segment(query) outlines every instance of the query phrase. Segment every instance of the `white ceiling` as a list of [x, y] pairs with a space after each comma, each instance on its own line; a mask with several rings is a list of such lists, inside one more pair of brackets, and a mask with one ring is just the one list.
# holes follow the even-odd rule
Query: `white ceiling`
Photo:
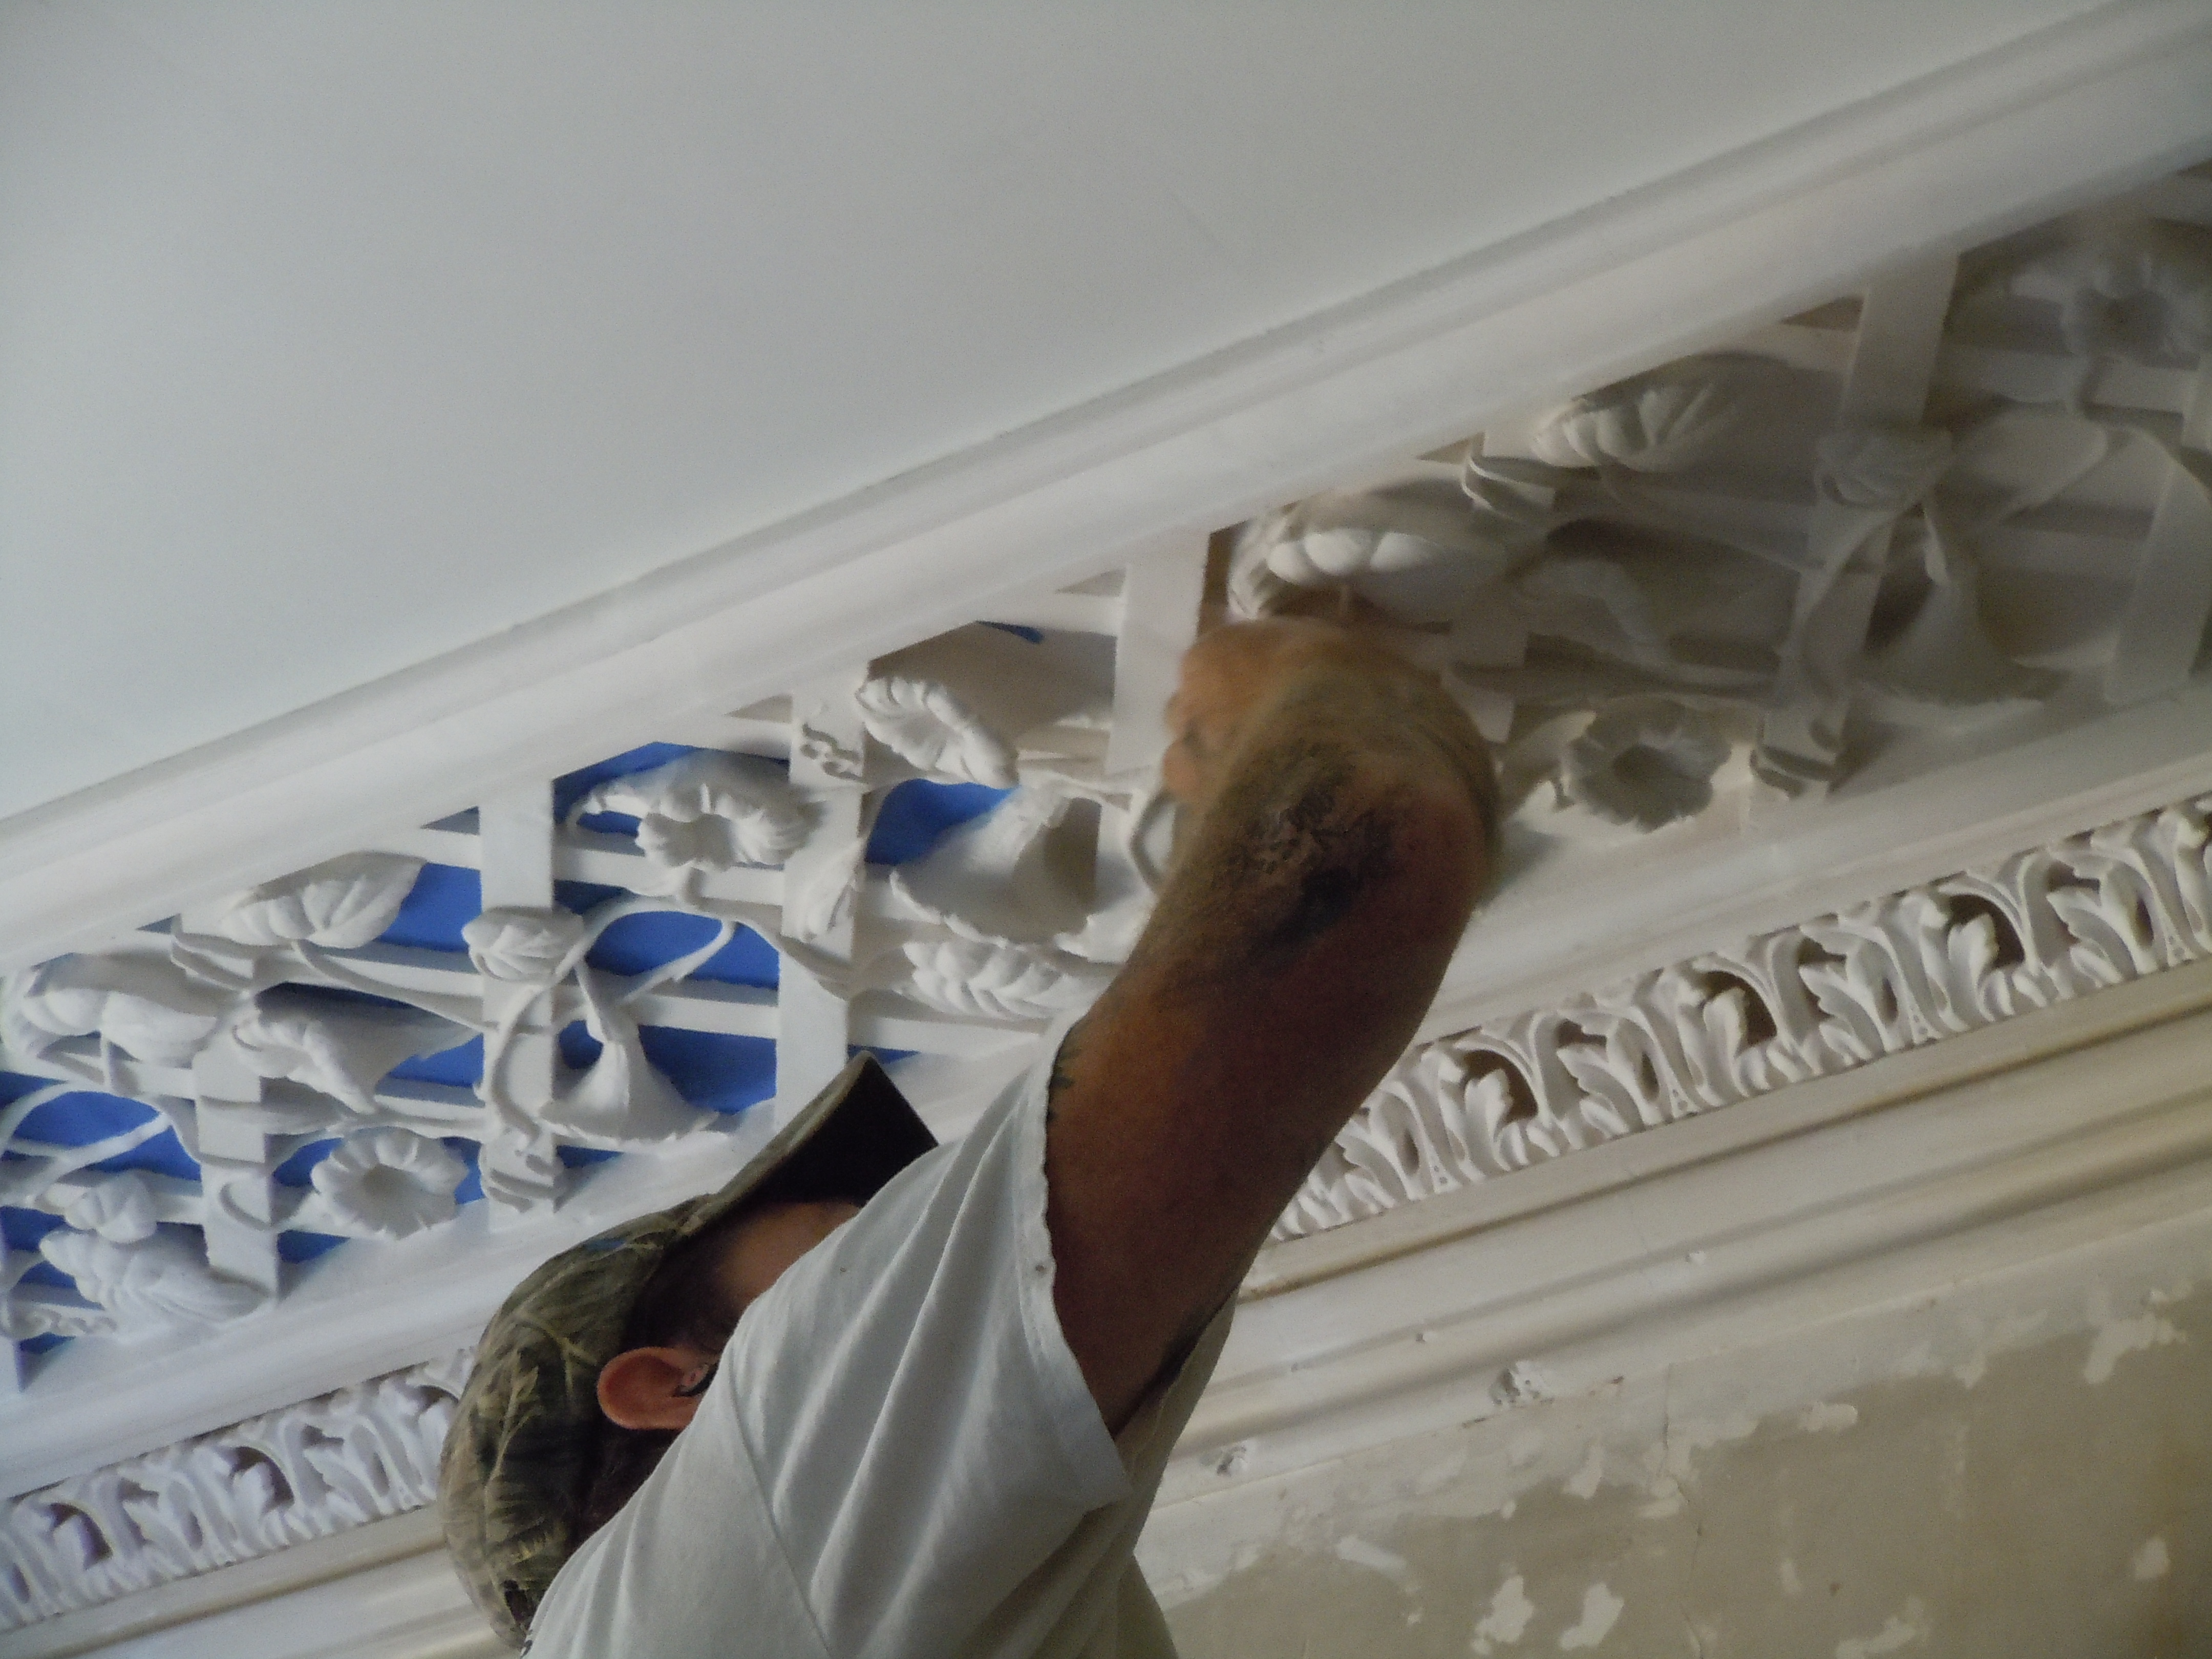
[[2086, 0], [1565, 0], [1560, 3], [1114, 6], [546, 5], [380, 0], [173, 5], [12, 1], [0, 9], [0, 810], [19, 811], [463, 645], [716, 544], [2094, 8]]

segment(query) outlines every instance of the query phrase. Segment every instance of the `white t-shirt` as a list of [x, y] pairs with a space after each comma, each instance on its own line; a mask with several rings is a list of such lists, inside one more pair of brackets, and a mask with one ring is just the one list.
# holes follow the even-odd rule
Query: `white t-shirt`
[[1057, 1322], [1045, 1212], [1043, 1098], [1057, 1029], [1038, 1064], [1006, 1091], [964, 1138], [918, 1159], [746, 1311], [696, 1416], [632, 1500], [564, 1564], [532, 1627], [532, 1659], [1173, 1659], [1165, 1622], [1131, 1557], [1168, 1455], [1209, 1376], [1231, 1321], [1225, 1305], [1177, 1371], [1163, 1378], [1119, 1437], [1109, 1436]]

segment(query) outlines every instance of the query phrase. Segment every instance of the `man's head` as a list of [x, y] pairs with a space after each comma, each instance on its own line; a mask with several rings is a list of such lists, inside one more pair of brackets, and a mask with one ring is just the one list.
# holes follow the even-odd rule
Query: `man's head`
[[715, 1362], [748, 1303], [935, 1141], [873, 1059], [863, 1055], [793, 1119], [734, 1181], [718, 1191], [614, 1228], [546, 1261], [512, 1294], [486, 1330], [447, 1439], [441, 1469], [441, 1512], [458, 1570], [496, 1629], [517, 1646], [559, 1566], [646, 1476], [696, 1407], [696, 1383]]
[[823, 1199], [748, 1205], [672, 1250], [640, 1297], [625, 1332], [623, 1349], [601, 1365], [596, 1392], [601, 1412], [612, 1425], [633, 1431], [675, 1431], [686, 1425], [696, 1410], [702, 1376], [714, 1367], [746, 1307], [763, 1295], [805, 1254], [860, 1211], [849, 1200]]
[[822, 1199], [746, 1204], [673, 1249], [636, 1299], [618, 1352], [600, 1366], [595, 1394], [602, 1417], [576, 1536], [579, 1543], [614, 1516], [651, 1473], [678, 1432], [690, 1423], [746, 1307], [765, 1293], [799, 1258], [859, 1212], [860, 1205], [846, 1199]]

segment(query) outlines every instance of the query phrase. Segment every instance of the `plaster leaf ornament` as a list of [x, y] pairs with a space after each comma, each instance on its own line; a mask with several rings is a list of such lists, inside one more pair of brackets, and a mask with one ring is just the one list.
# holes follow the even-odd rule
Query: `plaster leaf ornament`
[[46, 1233], [39, 1243], [41, 1255], [74, 1280], [81, 1294], [116, 1315], [119, 1334], [128, 1336], [174, 1325], [210, 1325], [226, 1322], [257, 1310], [266, 1298], [258, 1287], [215, 1273], [175, 1231], [157, 1231], [132, 1243], [120, 1243], [96, 1234], [63, 1227]]
[[1089, 1006], [1111, 976], [1111, 968], [1072, 961], [1032, 946], [957, 939], [908, 942], [902, 950], [910, 968], [909, 993], [929, 1007], [953, 1015], [1013, 1021], [1047, 1021], [1069, 1008]]
[[586, 815], [609, 811], [638, 818], [637, 843], [648, 860], [664, 869], [725, 870], [738, 865], [780, 865], [805, 841], [809, 827], [808, 806], [790, 785], [786, 769], [762, 757], [703, 750], [650, 770], [609, 781], [581, 798], [567, 815], [572, 826]]
[[1566, 744], [1560, 758], [1559, 785], [1563, 795], [1608, 821], [1649, 831], [1702, 812], [1713, 799], [1711, 779], [1729, 757], [1731, 744], [1710, 719], [1680, 703], [1657, 698], [1632, 698], [1602, 708], [1582, 733]]
[[135, 1171], [125, 1171], [102, 1179], [76, 1194], [63, 1209], [63, 1218], [69, 1226], [119, 1244], [131, 1244], [153, 1236], [156, 1230], [157, 1218], [155, 1195], [143, 1176]]
[[64, 1294], [49, 1286], [17, 1285], [0, 1297], [0, 1340], [24, 1341], [47, 1335], [71, 1338], [112, 1334], [116, 1322], [112, 1315], [90, 1303], [63, 1300]]
[[[1500, 594], [1533, 639], [1565, 643], [1572, 653], [1536, 649], [1522, 665], [1553, 673], [1563, 686], [1578, 677], [1597, 686], [1597, 700], [1656, 686], [1742, 703], [1760, 702], [1773, 679], [1796, 582], [1787, 572], [1729, 550], [1674, 544], [1652, 545], [1626, 537], [1600, 542], [1577, 556], [1550, 553], [1533, 562]], [[1482, 684], [1481, 665], [1453, 663], [1453, 674], [1470, 684]]]
[[0, 988], [0, 1036], [15, 1054], [34, 1060], [64, 1038], [94, 1035], [137, 1058], [155, 1065], [185, 1066], [218, 1024], [227, 999], [185, 975], [166, 959], [149, 957], [69, 955], [11, 974]]
[[786, 927], [793, 939], [806, 944], [817, 943], [853, 918], [867, 848], [864, 837], [808, 869], [787, 885], [785, 914]]
[[469, 1039], [471, 1030], [425, 1011], [383, 1005], [337, 1003], [278, 988], [262, 994], [252, 1008], [232, 1025], [231, 1035], [247, 1065], [260, 1077], [295, 1080], [331, 1097], [357, 1113], [370, 1114], [379, 1109], [374, 1093], [385, 1075], [403, 1061], [451, 1048]]
[[353, 949], [370, 943], [389, 927], [407, 899], [423, 860], [396, 854], [364, 852], [346, 854], [256, 887], [232, 900], [216, 927], [221, 937], [252, 946], [274, 946], [304, 942], [331, 949]]
[[462, 935], [475, 968], [488, 978], [510, 983], [550, 986], [583, 953], [585, 927], [581, 917], [562, 908], [493, 907], [464, 925]]
[[928, 854], [891, 872], [893, 892], [929, 920], [939, 922], [963, 938], [988, 942], [1040, 943], [1083, 927], [1089, 907], [1073, 865], [1072, 849], [1060, 847], [1054, 833], [1066, 818], [1072, 798], [1054, 787], [1030, 787], [1017, 790], [988, 815], [963, 825], [941, 839]]
[[716, 1125], [720, 1115], [692, 1107], [651, 1064], [644, 1052], [636, 1023], [601, 986], [599, 975], [586, 967], [578, 970], [586, 1027], [602, 1050], [590, 1067], [556, 1088], [553, 1100], [538, 1115], [543, 1126], [565, 1141], [603, 1150], [620, 1150], [673, 1140]]
[[478, 1170], [482, 1188], [495, 1213], [514, 1215], [543, 1212], [553, 1207], [566, 1183], [568, 1173], [552, 1139], [533, 1126], [526, 1133], [502, 1124], [480, 1143]]
[[1299, 609], [1299, 596], [1331, 595], [1361, 599], [1401, 623], [1422, 624], [1449, 621], [1530, 554], [1533, 544], [1523, 533], [1497, 536], [1475, 521], [1460, 484], [1458, 468], [1419, 462], [1399, 477], [1364, 490], [1323, 492], [1261, 515], [1240, 528], [1232, 550], [1227, 586], [1232, 615], [1249, 618]]
[[453, 1191], [468, 1173], [465, 1165], [439, 1141], [398, 1127], [380, 1127], [352, 1133], [312, 1169], [309, 1180], [349, 1234], [390, 1239], [403, 1237], [451, 1218], [458, 1210]]
[[1097, 637], [1049, 634], [1036, 641], [989, 625], [972, 623], [882, 657], [855, 698], [868, 734], [922, 774], [1003, 787], [1014, 787], [1018, 759], [1027, 753], [1065, 755], [1069, 733], [1104, 732], [1111, 722], [1113, 678], [1111, 649]]
[[1540, 460], [1559, 468], [1624, 468], [1640, 474], [1679, 471], [1705, 458], [1756, 416], [1759, 393], [1776, 372], [1773, 366], [1758, 359], [1721, 356], [1686, 358], [1575, 398], [1538, 419], [1529, 434], [1528, 449]]
[[865, 682], [854, 695], [856, 706], [868, 734], [923, 774], [1011, 789], [1018, 781], [1015, 746], [993, 728], [951, 688], [939, 682], [898, 675], [876, 676]]

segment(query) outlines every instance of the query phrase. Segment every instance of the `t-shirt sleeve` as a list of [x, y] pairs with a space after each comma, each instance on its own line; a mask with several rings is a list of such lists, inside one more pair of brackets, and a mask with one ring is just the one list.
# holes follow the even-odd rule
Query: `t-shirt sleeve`
[[1051, 1553], [1086, 1514], [1129, 1494], [1128, 1476], [1058, 1325], [1044, 1206], [1042, 1096], [1048, 1056], [1009, 1089], [963, 1139], [904, 1171], [856, 1218], [798, 1264], [748, 1314], [730, 1348], [722, 1397], [735, 1413], [783, 1547], [833, 1653], [859, 1655], [949, 1652]]
[[[1045, 1221], [1043, 1091], [1057, 1028], [1036, 1066], [1007, 1090], [965, 1137], [910, 1165], [848, 1224], [794, 1265], [744, 1316], [697, 1414], [635, 1500], [594, 1537], [561, 1577], [601, 1580], [589, 1601], [623, 1600], [629, 1652], [827, 1654], [842, 1659], [954, 1652], [1000, 1621], [1014, 1595], [1074, 1535], [1088, 1514], [1139, 1497], [1060, 1329], [1053, 1297], [1054, 1264]], [[557, 1580], [538, 1625], [580, 1617]]]

